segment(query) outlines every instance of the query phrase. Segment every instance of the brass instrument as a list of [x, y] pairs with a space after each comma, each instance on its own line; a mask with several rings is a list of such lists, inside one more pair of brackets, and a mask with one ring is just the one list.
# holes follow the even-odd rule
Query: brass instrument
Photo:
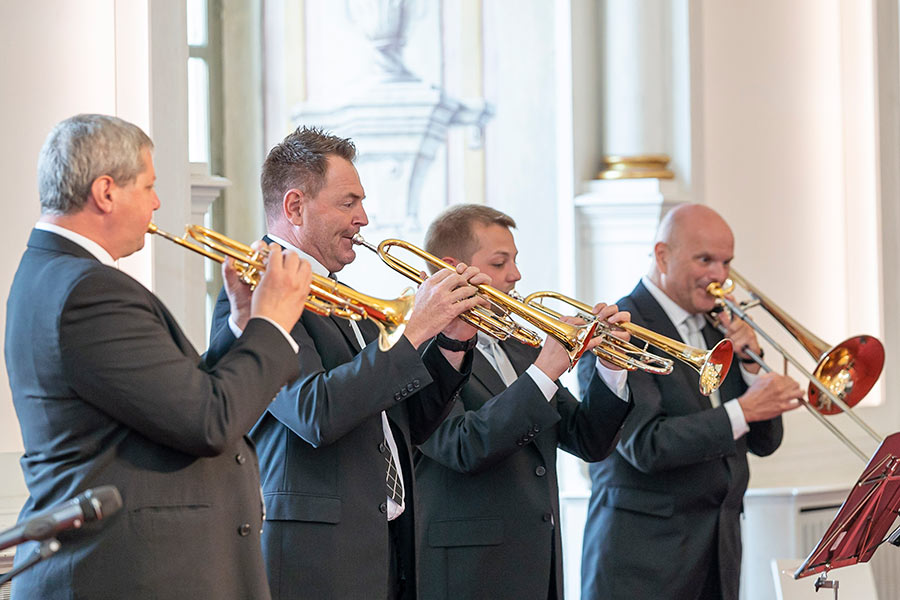
[[[715, 282], [709, 284], [706, 291], [716, 298], [717, 304], [743, 320], [810, 381], [806, 400], [801, 400], [804, 406], [824, 425], [867, 463], [868, 457], [832, 424], [824, 416], [844, 412], [876, 441], [881, 442], [882, 438], [850, 409], [863, 399], [877, 381], [884, 363], [884, 347], [878, 339], [867, 335], [854, 336], [833, 347], [814, 335], [789, 316], [732, 268], [728, 279], [722, 284]], [[760, 305], [793, 336], [818, 363], [812, 374], [805, 368], [746, 314], [745, 310]], [[739, 303], [726, 297], [735, 289], [736, 284], [745, 289], [753, 299], [746, 302]], [[751, 351], [743, 350], [768, 373], [772, 370], [761, 358]]]
[[[406, 322], [413, 308], [414, 294], [408, 287], [401, 296], [391, 301], [368, 296], [329, 278], [313, 273], [309, 296], [304, 308], [322, 316], [333, 316], [358, 321], [368, 318], [379, 328], [379, 347], [382, 351], [390, 349], [403, 333]], [[158, 228], [155, 224], [149, 223], [147, 232], [159, 235], [179, 245], [223, 264], [228, 256], [235, 260], [234, 266], [242, 282], [255, 289], [260, 280], [268, 253], [267, 249], [255, 250], [253, 248], [200, 225], [186, 225], [184, 237], [179, 238]]]
[[[588, 321], [598, 321], [597, 334], [605, 339], [592, 351], [599, 357], [630, 371], [641, 370], [654, 374], [670, 374], [673, 367], [673, 361], [648, 352], [647, 348], [651, 344], [674, 358], [684, 362], [700, 374], [699, 383], [701, 393], [707, 396], [720, 387], [728, 372], [733, 358], [731, 340], [723, 339], [713, 349], [708, 351], [692, 347], [680, 341], [672, 339], [630, 322], [612, 324], [599, 320], [593, 315], [591, 306], [561, 293], [550, 291], [542, 291], [531, 294], [525, 298], [525, 302], [557, 318], [562, 315], [542, 304], [544, 298], [554, 299], [576, 308], [579, 312], [577, 316]], [[643, 348], [622, 340], [611, 333], [620, 329], [645, 343]]]
[[[531, 307], [512, 294], [506, 294], [488, 285], [482, 284], [476, 286], [477, 294], [497, 309], [498, 313], [479, 305], [459, 317], [492, 337], [503, 340], [511, 337], [533, 347], [541, 346], [541, 339], [535, 332], [518, 324], [512, 318], [512, 314], [517, 316], [552, 336], [564, 346], [569, 357], [571, 369], [583, 353], [597, 326], [597, 322], [591, 322], [586, 325], [572, 325], [561, 321]], [[359, 233], [353, 237], [353, 242], [375, 252], [391, 268], [420, 284], [425, 280], [417, 269], [391, 255], [389, 249], [396, 246], [406, 250], [438, 268], [456, 270], [452, 265], [414, 245], [398, 239], [385, 239], [377, 246], [366, 241]]]

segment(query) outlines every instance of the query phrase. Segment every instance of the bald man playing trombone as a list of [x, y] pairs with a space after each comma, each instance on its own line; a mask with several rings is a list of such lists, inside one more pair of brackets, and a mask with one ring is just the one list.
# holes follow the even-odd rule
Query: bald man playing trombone
[[[740, 514], [749, 476], [747, 452], [766, 457], [777, 450], [784, 434], [780, 414], [797, 407], [804, 392], [795, 381], [774, 373], [762, 374], [744, 349], [760, 353], [759, 345], [749, 325], [722, 314], [722, 322], [733, 344], [739, 368], [732, 368], [717, 392], [708, 397], [699, 394], [697, 373], [679, 361], [667, 377], [634, 371], [627, 376], [636, 406], [626, 421], [617, 449], [606, 461], [590, 465], [592, 492], [584, 538], [582, 566], [582, 597], [589, 600], [654, 600], [659, 598], [738, 600], [741, 557]], [[713, 348], [724, 336], [706, 322], [705, 315], [715, 307], [715, 299], [705, 291], [711, 282], [722, 282], [728, 277], [735, 239], [725, 220], [709, 207], [693, 204], [676, 207], [662, 220], [656, 237], [652, 269], [618, 305], [631, 312], [634, 322], [670, 338], [681, 339], [694, 347]], [[593, 369], [580, 364], [578, 374], [583, 390], [597, 377]]]

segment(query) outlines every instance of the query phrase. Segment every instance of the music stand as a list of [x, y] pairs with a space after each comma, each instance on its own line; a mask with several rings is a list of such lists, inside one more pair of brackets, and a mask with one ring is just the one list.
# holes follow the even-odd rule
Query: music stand
[[[900, 431], [885, 438], [871, 459], [840, 509], [837, 515], [816, 547], [793, 575], [797, 579], [834, 569], [868, 561], [885, 538], [886, 534], [893, 524], [900, 508]], [[816, 587], [829, 587], [823, 574], [816, 583]]]

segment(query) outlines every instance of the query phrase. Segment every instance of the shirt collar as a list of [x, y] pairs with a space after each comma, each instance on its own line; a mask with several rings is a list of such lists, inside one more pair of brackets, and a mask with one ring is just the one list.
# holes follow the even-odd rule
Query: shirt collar
[[297, 254], [302, 258], [306, 260], [310, 263], [313, 272], [324, 277], [328, 277], [330, 274], [329, 270], [322, 265], [314, 258], [292, 244], [281, 238], [268, 232], [269, 238], [283, 247]]
[[476, 344], [479, 348], [484, 350], [489, 349], [494, 345], [498, 343], [497, 339], [479, 330], [477, 333], [477, 340]]
[[105, 265], [117, 268], [117, 263], [107, 251], [96, 242], [80, 234], [53, 223], [38, 221], [33, 228], [54, 233], [76, 244], [86, 250], [99, 261]]
[[702, 315], [690, 313], [679, 305], [657, 286], [645, 275], [641, 280], [648, 291], [660, 305], [668, 318], [676, 327], [676, 328], [686, 324], [686, 320], [690, 318], [694, 319], [695, 323], [703, 319]]

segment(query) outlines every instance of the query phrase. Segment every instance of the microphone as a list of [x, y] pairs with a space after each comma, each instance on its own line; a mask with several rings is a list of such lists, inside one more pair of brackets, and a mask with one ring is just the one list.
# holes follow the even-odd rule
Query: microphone
[[0, 550], [28, 541], [38, 541], [50, 538], [65, 530], [79, 528], [85, 523], [109, 517], [122, 507], [122, 499], [116, 486], [102, 486], [87, 490], [81, 494], [63, 503], [48, 509], [22, 523], [16, 525], [12, 528], [0, 533]]

